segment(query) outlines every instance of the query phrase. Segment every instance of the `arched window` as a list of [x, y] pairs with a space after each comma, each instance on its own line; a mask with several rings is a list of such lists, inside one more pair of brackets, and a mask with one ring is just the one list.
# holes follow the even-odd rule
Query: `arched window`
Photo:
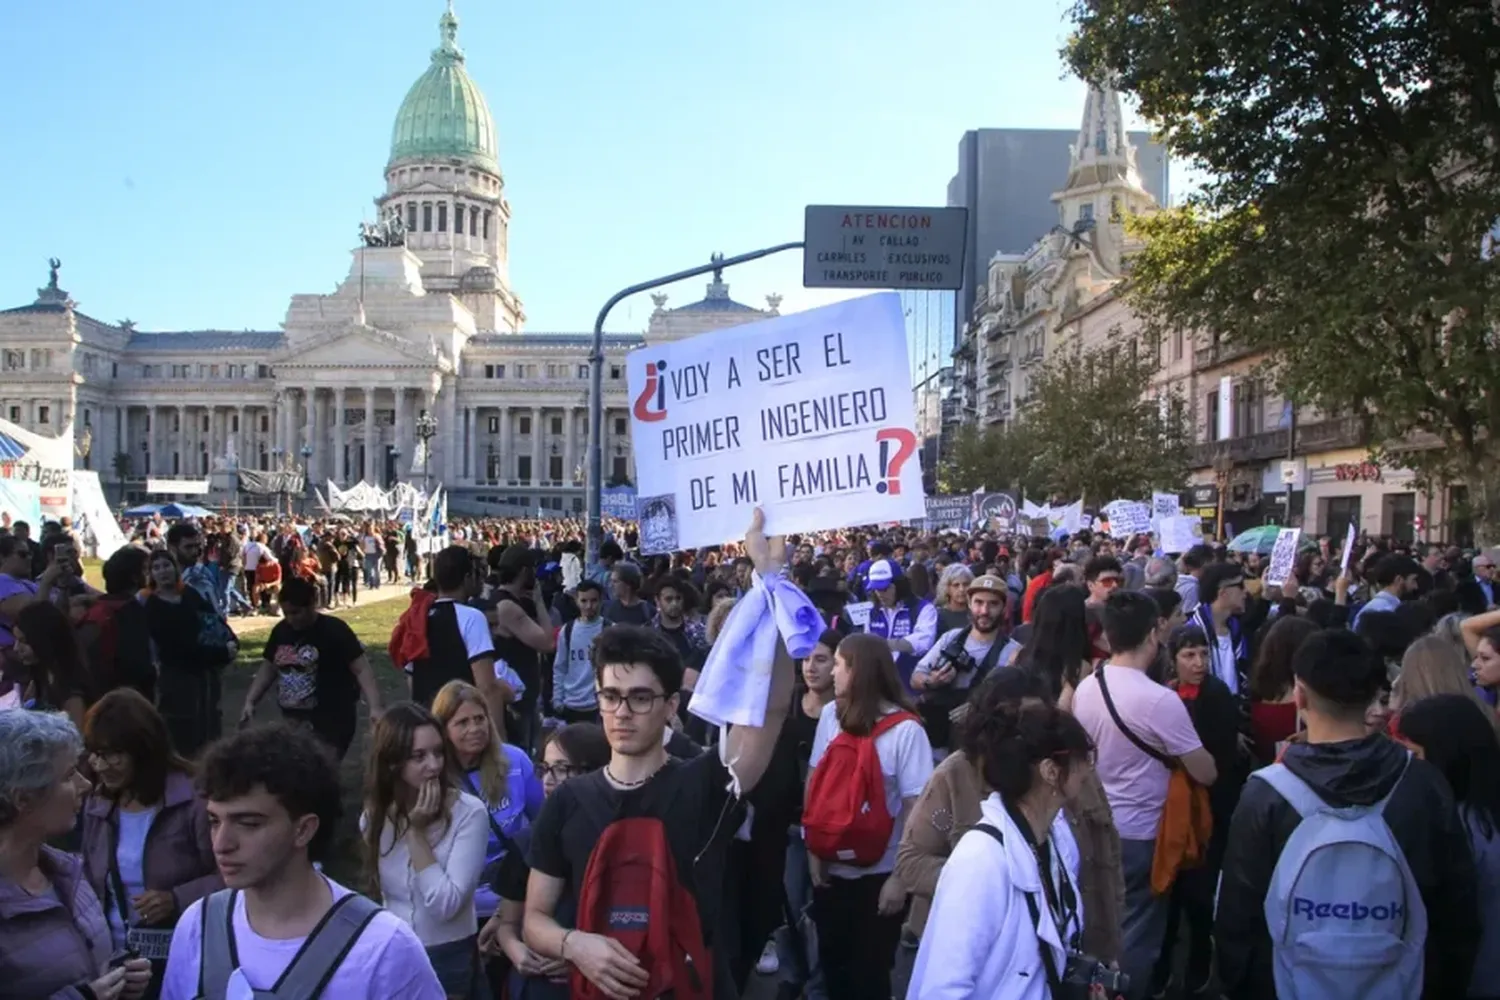
[[491, 212], [487, 210], [483, 214], [483, 221], [482, 238], [487, 241], [490, 237]]
[[416, 202], [410, 202], [407, 206], [407, 229], [414, 232], [417, 228], [418, 218], [418, 210]]
[[469, 210], [469, 234], [471, 237], [478, 236], [479, 214], [479, 209], [475, 206], [471, 206]]

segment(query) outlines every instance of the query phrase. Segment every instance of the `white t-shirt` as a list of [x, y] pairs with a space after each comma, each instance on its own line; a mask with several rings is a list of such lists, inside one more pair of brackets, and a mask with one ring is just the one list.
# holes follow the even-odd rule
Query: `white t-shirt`
[[137, 916], [131, 900], [145, 891], [143, 868], [145, 844], [150, 827], [160, 808], [155, 807], [141, 811], [117, 810], [119, 831], [116, 849], [116, 863], [126, 897], [124, 901], [114, 900], [115, 891], [113, 879], [107, 879], [105, 909], [116, 948], [124, 948], [128, 929], [121, 920], [121, 909], [127, 911], [133, 921]]
[[[894, 818], [900, 815], [903, 799], [916, 797], [921, 793], [933, 771], [932, 748], [920, 721], [906, 720], [883, 733], [874, 742], [883, 775], [888, 813]], [[902, 833], [902, 824], [894, 824], [886, 852], [876, 864], [865, 868], [833, 862], [828, 865], [829, 874], [837, 877], [852, 878], [893, 871], [898, 847]], [[828, 746], [840, 731], [836, 702], [831, 702], [821, 711], [809, 760], [811, 769], [817, 767]]]
[[1214, 674], [1224, 681], [1232, 693], [1238, 693], [1238, 671], [1234, 649], [1234, 640], [1230, 634], [1216, 635], [1216, 654], [1213, 659], [1212, 666]]
[[[331, 979], [323, 995], [330, 1000], [447, 1000], [423, 947], [410, 927], [389, 912], [381, 912], [370, 921]], [[241, 964], [230, 978], [225, 1000], [252, 1000], [252, 990], [271, 990], [304, 944], [305, 938], [275, 940], [261, 937], [249, 926], [242, 893], [236, 900], [233, 919], [236, 950]], [[193, 1000], [197, 996], [201, 950], [202, 900], [192, 904], [176, 925], [162, 987], [161, 1000]], [[350, 894], [350, 890], [328, 879], [334, 901]]]
[[[1097, 772], [1106, 792], [1120, 839], [1137, 841], [1155, 840], [1171, 776], [1167, 767], [1135, 746], [1114, 722], [1107, 709], [1094, 673], [1079, 683], [1071, 709], [1097, 746]], [[1141, 740], [1169, 757], [1179, 757], [1203, 747], [1182, 700], [1175, 692], [1151, 680], [1143, 671], [1127, 667], [1105, 665], [1111, 697], [1122, 719]]]
[[253, 574], [258, 566], [263, 554], [263, 548], [258, 542], [251, 540], [245, 543], [242, 550], [245, 571]]

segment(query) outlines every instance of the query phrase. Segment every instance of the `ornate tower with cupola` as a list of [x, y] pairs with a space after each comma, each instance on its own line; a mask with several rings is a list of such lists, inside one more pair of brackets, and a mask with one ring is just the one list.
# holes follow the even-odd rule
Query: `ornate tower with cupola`
[[441, 43], [432, 53], [430, 65], [409, 90], [395, 118], [384, 194], [375, 200], [382, 217], [397, 215], [407, 225], [406, 245], [422, 262], [422, 282], [427, 291], [453, 293], [474, 313], [477, 329], [518, 333], [525, 319], [521, 303], [508, 284], [508, 232], [511, 214], [498, 161], [498, 143], [494, 120], [483, 94], [465, 69], [465, 56], [457, 41], [459, 23], [450, 1], [439, 22]]
[[1123, 272], [1130, 250], [1124, 224], [1126, 217], [1158, 208], [1156, 200], [1144, 187], [1137, 164], [1137, 152], [1126, 133], [1120, 96], [1112, 84], [1090, 84], [1078, 137], [1070, 149], [1070, 164], [1066, 185], [1051, 198], [1058, 207], [1060, 226], [1078, 232], [1091, 230], [1096, 259], [1108, 274], [1118, 276]]

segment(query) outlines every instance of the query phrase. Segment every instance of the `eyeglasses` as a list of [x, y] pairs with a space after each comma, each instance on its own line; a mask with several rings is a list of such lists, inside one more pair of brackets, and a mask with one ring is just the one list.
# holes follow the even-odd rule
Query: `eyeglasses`
[[611, 713], [618, 711], [622, 704], [628, 705], [629, 714], [635, 715], [644, 714], [652, 710], [657, 701], [667, 698], [666, 694], [640, 689], [632, 690], [624, 694], [612, 689], [600, 689], [596, 695], [600, 709], [604, 712]]
[[581, 773], [581, 769], [569, 763], [560, 763], [552, 765], [548, 765], [543, 762], [537, 762], [534, 766], [534, 774], [540, 781], [549, 777], [558, 782], [564, 781]]
[[95, 766], [102, 765], [106, 767], [116, 767], [123, 763], [128, 755], [123, 751], [87, 750], [86, 755], [91, 765]]

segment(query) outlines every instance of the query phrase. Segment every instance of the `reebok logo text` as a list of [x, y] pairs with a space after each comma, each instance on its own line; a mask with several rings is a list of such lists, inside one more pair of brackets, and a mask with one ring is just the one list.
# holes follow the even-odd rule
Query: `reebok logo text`
[[1380, 921], [1405, 919], [1405, 907], [1398, 902], [1382, 905], [1367, 906], [1355, 901], [1340, 903], [1319, 902], [1301, 897], [1293, 897], [1293, 915], [1310, 919], [1333, 919], [1359, 921], [1370, 919]]

